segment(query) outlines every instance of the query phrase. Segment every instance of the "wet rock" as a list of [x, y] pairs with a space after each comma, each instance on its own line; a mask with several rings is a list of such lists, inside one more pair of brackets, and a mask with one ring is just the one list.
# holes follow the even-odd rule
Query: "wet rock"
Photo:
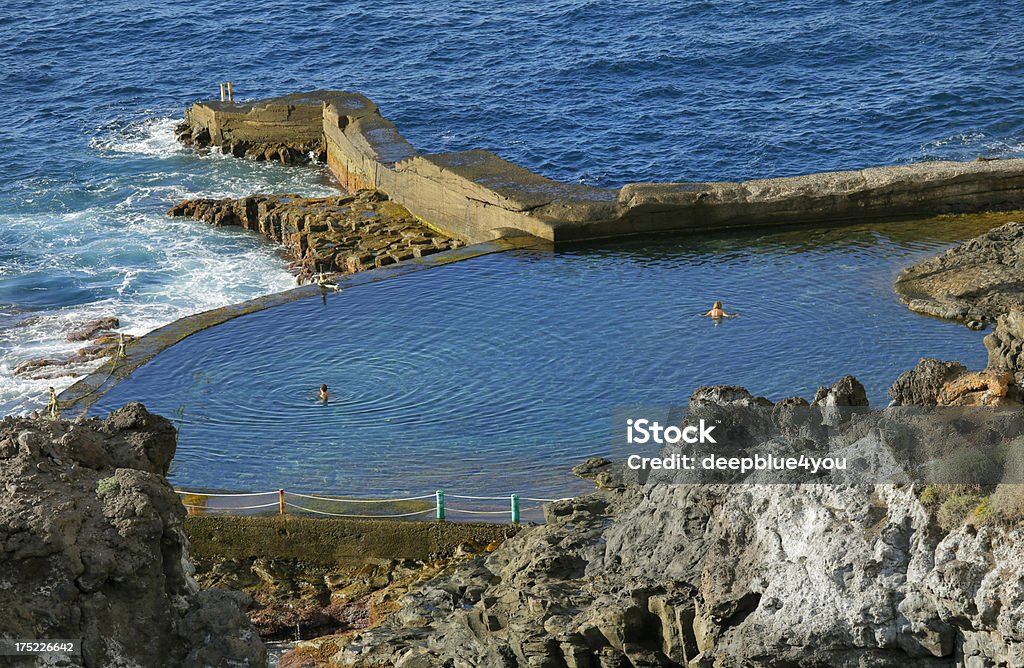
[[940, 393], [948, 383], [967, 373], [967, 367], [956, 361], [946, 362], [931, 358], [922, 358], [914, 368], [900, 374], [890, 388], [889, 393], [896, 405], [911, 406], [935, 406]]
[[606, 458], [592, 458], [572, 468], [572, 473], [581, 478], [594, 481], [595, 485], [600, 489], [609, 490], [619, 489], [623, 487], [623, 478], [621, 468]]
[[122, 344], [134, 340], [134, 336], [110, 331], [107, 326], [119, 326], [118, 318], [105, 318], [88, 323], [68, 336], [68, 340], [85, 340], [78, 338], [86, 336], [93, 339], [92, 345], [83, 347], [73, 354], [64, 358], [49, 357], [26, 360], [18, 364], [13, 371], [14, 376], [24, 375], [33, 380], [48, 379], [67, 376], [82, 376], [88, 369], [81, 366], [99, 359], [116, 355], [120, 352]]
[[199, 199], [182, 201], [167, 212], [170, 216], [189, 217], [217, 226], [238, 226], [258, 232], [282, 244], [298, 266], [300, 279], [306, 280], [323, 273], [355, 273], [413, 259], [446, 249], [456, 242], [431, 230], [403, 208], [378, 191], [364, 190], [351, 195], [317, 198], [303, 198], [296, 195], [253, 195], [236, 199]]
[[45, 367], [54, 366], [62, 366], [65, 362], [49, 358], [37, 358], [24, 361], [18, 364], [13, 371], [14, 376], [22, 375]]
[[979, 327], [994, 322], [996, 318], [1024, 300], [1024, 224], [1011, 222], [972, 239], [936, 257], [927, 259], [907, 269], [897, 280], [895, 286], [897, 291], [912, 310], [942, 318], [974, 323]]
[[81, 666], [265, 666], [265, 649], [244, 614], [249, 598], [229, 591], [201, 592], [191, 576], [183, 527], [184, 508], [163, 475], [175, 451], [175, 428], [165, 419], [151, 414], [140, 404], [129, 404], [104, 420], [94, 418], [76, 421], [6, 417], [0, 424], [0, 487], [6, 491], [0, 502], [0, 607], [4, 612], [1, 624], [4, 636], [30, 638], [83, 638]]
[[117, 329], [121, 326], [119, 319], [115, 317], [106, 317], [87, 322], [67, 335], [67, 341], [84, 341], [94, 339], [102, 333]]

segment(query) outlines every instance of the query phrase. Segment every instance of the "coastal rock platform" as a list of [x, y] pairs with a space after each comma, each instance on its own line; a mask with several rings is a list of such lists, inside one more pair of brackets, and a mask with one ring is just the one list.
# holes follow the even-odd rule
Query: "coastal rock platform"
[[167, 211], [170, 216], [186, 216], [217, 226], [233, 225], [256, 231], [283, 245], [295, 263], [302, 279], [325, 273], [352, 273], [377, 268], [463, 246], [462, 242], [439, 233], [415, 218], [403, 207], [390, 200], [382, 192], [363, 190], [347, 196], [306, 198], [295, 195], [253, 195], [236, 199], [196, 199], [183, 201]]
[[936, 257], [929, 258], [910, 267], [896, 280], [895, 289], [911, 310], [947, 319], [984, 324], [994, 323], [999, 316], [1008, 312], [1016, 305], [1024, 304], [1024, 223], [1010, 222], [972, 239]]

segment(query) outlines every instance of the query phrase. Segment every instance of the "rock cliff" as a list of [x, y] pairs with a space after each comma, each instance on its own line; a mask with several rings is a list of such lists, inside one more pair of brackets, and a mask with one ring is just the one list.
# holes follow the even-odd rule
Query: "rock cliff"
[[[407, 596], [404, 607], [379, 627], [341, 639], [321, 639], [310, 646], [312, 659], [292, 665], [422, 668], [445, 666], [608, 668], [671, 666], [713, 667], [750, 666], [970, 666], [1024, 666], [1024, 533], [1010, 516], [988, 521], [963, 520], [944, 527], [919, 485], [689, 485], [624, 483], [610, 462], [594, 461], [577, 470], [600, 483], [598, 492], [547, 506], [547, 524], [520, 533], [494, 552]], [[690, 405], [763, 406], [765, 401], [739, 388], [700, 388]], [[856, 380], [847, 378], [817, 394], [820, 409], [861, 403]], [[808, 403], [784, 400], [775, 409]]]
[[12, 639], [83, 639], [81, 655], [65, 657], [60, 665], [165, 667], [170, 666], [265, 666], [265, 648], [244, 614], [249, 601], [246, 595], [225, 590], [200, 591], [192, 578], [182, 526], [185, 510], [164, 477], [174, 454], [176, 433], [169, 421], [149, 413], [137, 402], [113, 412], [108, 418], [71, 421], [9, 417], [0, 422], [0, 484], [5, 492], [0, 507], [0, 635]]

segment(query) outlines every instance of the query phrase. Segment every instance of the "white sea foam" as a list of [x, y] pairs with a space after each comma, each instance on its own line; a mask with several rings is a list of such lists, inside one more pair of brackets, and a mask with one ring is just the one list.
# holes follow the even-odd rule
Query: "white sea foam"
[[994, 158], [1005, 158], [1022, 157], [1024, 153], [1024, 138], [1017, 136], [1004, 137], [992, 136], [982, 132], [963, 132], [929, 142], [920, 148], [921, 159], [942, 159], [969, 160], [979, 156]]
[[[294, 192], [310, 196], [337, 194], [323, 171], [238, 160], [204, 160], [174, 141], [174, 118], [155, 117], [101, 128], [90, 144], [99, 155], [113, 159], [133, 155], [156, 158], [153, 168], [139, 173], [115, 174], [98, 183], [79, 184], [31, 183], [22, 201], [45, 200], [58, 191], [73, 204], [57, 211], [0, 216], [1, 244], [13, 252], [0, 270], [0, 293], [10, 290], [22, 311], [5, 313], [0, 329], [0, 407], [10, 412], [26, 412], [45, 404], [48, 385], [61, 390], [77, 380], [77, 376], [37, 380], [12, 375], [18, 363], [41, 357], [67, 357], [86, 344], [66, 342], [67, 333], [85, 321], [112, 315], [121, 318], [122, 331], [138, 336], [184, 316], [294, 287], [295, 283], [276, 244], [237, 228], [213, 228], [192, 220], [168, 218], [163, 212], [174, 202], [191, 197], [237, 197], [256, 192]], [[102, 360], [74, 368], [79, 375], [102, 364]]]
[[93, 138], [90, 143], [91, 147], [104, 153], [115, 154], [135, 154], [151, 156], [164, 156], [185, 153], [188, 149], [176, 141], [174, 130], [180, 119], [164, 117], [152, 117], [119, 126], [113, 125], [103, 129], [101, 134]]

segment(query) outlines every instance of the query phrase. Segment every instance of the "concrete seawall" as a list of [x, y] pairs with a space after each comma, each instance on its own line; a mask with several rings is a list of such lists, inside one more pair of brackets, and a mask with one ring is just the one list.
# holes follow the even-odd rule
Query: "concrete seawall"
[[503, 540], [517, 533], [523, 527], [511, 525], [359, 519], [326, 519], [286, 516], [258, 517], [226, 516], [191, 516], [186, 519], [184, 528], [189, 540], [191, 554], [203, 558], [242, 559], [251, 558], [292, 559], [313, 563], [354, 565], [385, 560], [415, 560], [422, 561], [451, 558], [463, 542], [470, 541], [483, 545]]
[[1024, 209], [1024, 159], [965, 162], [935, 162], [739, 182], [679, 183], [634, 183], [615, 190], [549, 180], [484, 150], [421, 155], [365, 95], [332, 91], [318, 91], [247, 103], [199, 102], [185, 114], [193, 135], [209, 132], [209, 142], [237, 154], [233, 147], [289, 142], [305, 147], [322, 137], [329, 169], [346, 189], [373, 188], [383, 191], [423, 221], [449, 235], [472, 243], [496, 238], [512, 228], [556, 243], [647, 233], [702, 230], [782, 224], [832, 223], [879, 218], [919, 217], [944, 213]]

